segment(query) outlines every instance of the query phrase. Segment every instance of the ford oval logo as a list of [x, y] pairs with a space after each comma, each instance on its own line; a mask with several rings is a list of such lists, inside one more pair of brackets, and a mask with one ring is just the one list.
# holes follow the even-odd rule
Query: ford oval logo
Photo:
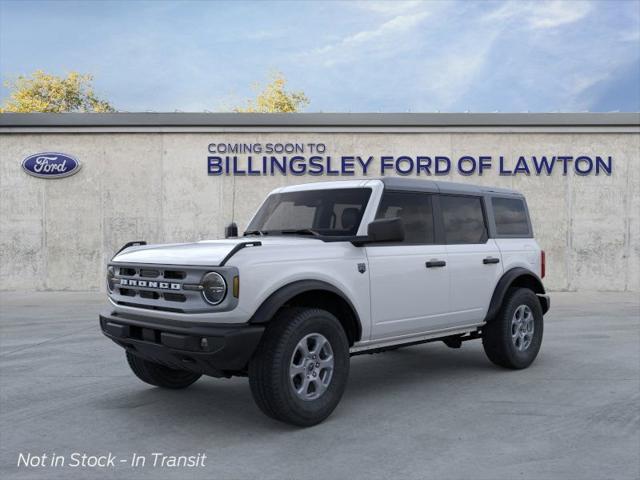
[[75, 174], [80, 168], [80, 164], [78, 160], [71, 156], [63, 153], [51, 152], [45, 152], [32, 155], [26, 158], [22, 163], [22, 168], [30, 175], [42, 178], [60, 178], [69, 176]]

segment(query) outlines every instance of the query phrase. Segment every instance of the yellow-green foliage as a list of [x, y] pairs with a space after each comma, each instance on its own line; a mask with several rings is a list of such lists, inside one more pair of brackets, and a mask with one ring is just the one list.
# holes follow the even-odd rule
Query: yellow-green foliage
[[272, 81], [258, 94], [255, 100], [248, 100], [246, 107], [238, 107], [233, 110], [237, 112], [272, 113], [288, 113], [301, 111], [310, 101], [302, 91], [297, 92], [285, 91], [286, 80], [282, 74], [278, 73], [273, 75]]
[[70, 71], [66, 78], [48, 74], [38, 69], [30, 76], [20, 76], [14, 81], [5, 82], [5, 86], [11, 90], [10, 97], [0, 112], [14, 112], [18, 113], [31, 112], [47, 112], [51, 113], [72, 112], [115, 112], [114, 108], [106, 101], [96, 98], [92, 86], [93, 76]]

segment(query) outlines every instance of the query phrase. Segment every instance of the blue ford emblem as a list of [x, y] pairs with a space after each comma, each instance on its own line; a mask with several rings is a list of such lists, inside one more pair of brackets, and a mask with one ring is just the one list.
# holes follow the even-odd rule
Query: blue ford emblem
[[78, 160], [71, 156], [66, 154], [54, 152], [46, 152], [32, 155], [26, 158], [22, 163], [22, 168], [30, 175], [42, 178], [57, 178], [66, 177], [75, 174], [80, 168], [80, 164]]

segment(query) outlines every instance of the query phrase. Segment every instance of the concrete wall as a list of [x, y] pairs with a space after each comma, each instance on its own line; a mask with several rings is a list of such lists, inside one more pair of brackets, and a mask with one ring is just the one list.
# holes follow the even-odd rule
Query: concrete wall
[[[224, 226], [234, 216], [242, 229], [266, 193], [280, 185], [328, 179], [315, 177], [209, 177], [206, 173], [207, 145], [212, 142], [325, 142], [328, 155], [367, 154], [374, 155], [444, 155], [455, 158], [465, 154], [515, 157], [519, 155], [613, 155], [614, 167], [612, 176], [562, 176], [558, 170], [551, 176], [500, 177], [495, 169], [484, 176], [463, 177], [453, 172], [449, 180], [515, 188], [527, 196], [538, 241], [547, 252], [548, 288], [556, 290], [589, 290], [640, 291], [640, 136], [636, 133], [609, 133], [605, 130], [587, 133], [476, 133], [454, 132], [420, 133], [264, 133], [254, 132], [240, 133], [0, 133], [0, 290], [102, 290], [105, 264], [122, 243], [140, 238], [152, 243], [186, 241], [220, 237]], [[48, 180], [31, 177], [21, 170], [21, 161], [28, 155], [44, 151], [61, 151], [75, 156], [84, 165], [78, 174], [64, 179]]]

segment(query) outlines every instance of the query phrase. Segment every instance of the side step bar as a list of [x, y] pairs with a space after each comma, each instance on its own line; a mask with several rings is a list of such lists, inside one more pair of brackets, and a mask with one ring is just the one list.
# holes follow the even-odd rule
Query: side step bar
[[381, 351], [435, 341], [442, 340], [452, 336], [470, 334], [470, 338], [465, 338], [461, 340], [469, 340], [479, 338], [478, 330], [485, 324], [480, 323], [466, 326], [444, 329], [409, 337], [400, 338], [384, 341], [385, 340], [370, 343], [364, 345], [360, 344], [355, 346], [350, 349], [350, 355], [355, 355], [367, 353], [374, 353], [377, 351]]

